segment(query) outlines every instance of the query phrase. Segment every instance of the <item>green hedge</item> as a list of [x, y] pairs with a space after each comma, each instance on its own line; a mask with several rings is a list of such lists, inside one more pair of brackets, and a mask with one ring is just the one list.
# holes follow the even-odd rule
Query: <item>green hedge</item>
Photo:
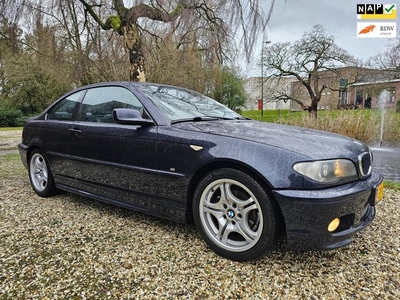
[[0, 107], [0, 127], [9, 127], [22, 126], [27, 118], [23, 115], [22, 111], [14, 108]]

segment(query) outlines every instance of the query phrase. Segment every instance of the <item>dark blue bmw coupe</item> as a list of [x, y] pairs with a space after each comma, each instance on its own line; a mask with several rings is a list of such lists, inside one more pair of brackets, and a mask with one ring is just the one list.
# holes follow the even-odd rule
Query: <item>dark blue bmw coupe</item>
[[166, 85], [126, 82], [110, 82], [81, 87], [61, 97], [37, 117], [29, 119], [24, 127], [22, 141], [18, 146], [22, 161], [28, 170], [30, 181], [35, 192], [44, 198], [63, 190], [179, 222], [194, 221], [203, 239], [219, 255], [238, 261], [257, 260], [274, 246], [281, 235], [285, 233], [288, 247], [297, 250], [329, 250], [350, 244], [353, 234], [369, 225], [375, 215], [375, 206], [383, 194], [382, 175], [372, 168], [372, 156], [368, 147], [359, 141], [330, 133], [295, 127], [259, 122], [244, 118], [215, 101], [193, 91]]

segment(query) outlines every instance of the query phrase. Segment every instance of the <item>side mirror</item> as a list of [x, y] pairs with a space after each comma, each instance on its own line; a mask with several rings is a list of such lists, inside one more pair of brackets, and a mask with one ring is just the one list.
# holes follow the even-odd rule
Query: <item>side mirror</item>
[[143, 118], [138, 110], [129, 108], [117, 108], [112, 111], [113, 120], [114, 122], [119, 124], [136, 125], [154, 125], [154, 123], [152, 120]]

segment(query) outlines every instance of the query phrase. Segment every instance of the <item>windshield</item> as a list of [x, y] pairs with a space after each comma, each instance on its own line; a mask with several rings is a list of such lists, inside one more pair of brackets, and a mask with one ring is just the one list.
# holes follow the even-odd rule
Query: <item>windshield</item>
[[223, 105], [214, 100], [199, 93], [189, 90], [177, 88], [170, 86], [146, 85], [139, 85], [138, 87], [153, 103], [163, 114], [169, 118], [172, 123], [187, 120], [198, 120], [214, 118], [219, 119], [237, 119], [242, 117]]

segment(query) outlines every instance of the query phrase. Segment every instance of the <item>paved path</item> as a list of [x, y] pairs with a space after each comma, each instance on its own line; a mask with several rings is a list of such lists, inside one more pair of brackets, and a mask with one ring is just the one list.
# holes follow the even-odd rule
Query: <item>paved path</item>
[[384, 175], [384, 179], [389, 181], [400, 182], [400, 148], [388, 147], [378, 148], [380, 147], [372, 147], [371, 149], [373, 154], [374, 160], [373, 165]]

